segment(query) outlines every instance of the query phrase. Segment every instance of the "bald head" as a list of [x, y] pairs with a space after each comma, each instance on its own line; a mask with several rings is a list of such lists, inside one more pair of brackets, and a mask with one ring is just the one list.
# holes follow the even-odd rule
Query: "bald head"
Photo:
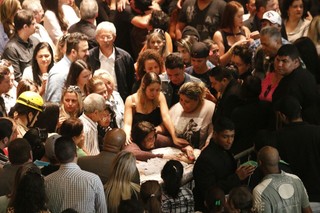
[[105, 151], [117, 153], [120, 151], [126, 140], [126, 135], [124, 131], [124, 130], [116, 128], [106, 133], [106, 134], [103, 140], [103, 151]]
[[266, 146], [261, 149], [260, 150], [258, 154], [258, 159], [262, 167], [269, 170], [270, 169], [277, 169], [278, 171], [278, 164], [280, 159], [278, 151], [274, 148], [270, 146]]

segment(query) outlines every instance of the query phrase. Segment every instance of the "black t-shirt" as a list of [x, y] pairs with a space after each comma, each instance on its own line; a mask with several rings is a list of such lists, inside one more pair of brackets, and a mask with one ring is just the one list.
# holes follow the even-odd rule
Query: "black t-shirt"
[[200, 39], [203, 40], [208, 38], [212, 39], [213, 36], [220, 26], [222, 15], [226, 6], [226, 2], [219, 0], [213, 0], [207, 7], [202, 10], [199, 9], [198, 5], [196, 0], [186, 0], [183, 5], [179, 15], [179, 21], [191, 26], [195, 27], [198, 31], [200, 35]]
[[178, 103], [180, 98], [178, 93], [181, 86], [182, 85], [178, 85], [180, 86], [172, 84], [172, 82], [170, 82], [173, 92], [172, 90], [172, 96], [171, 105], [170, 107], [176, 104], [177, 103]]

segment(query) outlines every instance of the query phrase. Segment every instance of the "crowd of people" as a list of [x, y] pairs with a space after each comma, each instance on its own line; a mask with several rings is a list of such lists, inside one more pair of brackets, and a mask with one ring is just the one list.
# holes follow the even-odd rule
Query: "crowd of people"
[[[320, 154], [320, 6], [318, 1], [292, 0], [177, 0], [171, 1], [139, 0], [0, 0], [0, 212], [15, 213], [25, 212], [36, 213], [99, 212], [104, 213], [157, 212], [268, 212], [320, 212]], [[160, 158], [166, 161], [161, 173], [162, 181], [149, 180], [142, 183], [136, 161], [147, 161], [152, 158]], [[193, 164], [193, 179], [191, 184], [182, 186], [185, 163]], [[151, 150], [162, 147], [173, 147], [181, 151], [182, 155], [156, 154]], [[249, 153], [250, 159], [234, 156]], [[199, 149], [200, 155], [196, 158], [193, 149]]]

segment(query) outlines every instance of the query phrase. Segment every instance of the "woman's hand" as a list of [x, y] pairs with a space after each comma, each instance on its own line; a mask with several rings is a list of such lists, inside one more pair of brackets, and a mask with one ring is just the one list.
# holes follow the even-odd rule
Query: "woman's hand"
[[45, 92], [46, 87], [47, 79], [46, 79], [42, 81], [42, 84], [40, 88], [39, 89], [39, 94], [42, 96]]
[[212, 101], [214, 103], [218, 102], [217, 101], [216, 97], [212, 94], [208, 88], [205, 88], [205, 96], [206, 94], [205, 98], [208, 100]]
[[312, 14], [308, 11], [307, 10], [307, 15], [305, 19], [310, 20], [308, 21], [312, 21], [313, 18]]
[[128, 0], [117, 0], [116, 3], [117, 8], [118, 12], [121, 12], [125, 9], [126, 5], [126, 4], [130, 4]]
[[127, 134], [126, 139], [125, 146], [126, 144], [126, 146], [131, 144], [132, 143], [133, 143], [130, 135], [128, 136]]
[[176, 6], [179, 8], [177, 9], [182, 9], [182, 5], [184, 1], [185, 0], [178, 0]]
[[179, 138], [175, 137], [174, 139], [173, 137], [173, 142], [176, 146], [181, 147], [188, 146], [189, 144], [190, 143], [186, 140], [182, 138]]
[[193, 147], [192, 147], [189, 145], [181, 149], [182, 151], [186, 153], [187, 157], [190, 161], [194, 161], [195, 159], [194, 151]]

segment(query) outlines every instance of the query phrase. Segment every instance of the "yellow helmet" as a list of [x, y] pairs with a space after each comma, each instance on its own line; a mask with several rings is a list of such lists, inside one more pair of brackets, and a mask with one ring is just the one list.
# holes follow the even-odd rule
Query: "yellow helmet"
[[43, 107], [44, 103], [42, 98], [38, 93], [30, 91], [26, 91], [22, 93], [21, 93], [16, 102], [29, 107], [37, 110], [41, 112], [43, 111]]

